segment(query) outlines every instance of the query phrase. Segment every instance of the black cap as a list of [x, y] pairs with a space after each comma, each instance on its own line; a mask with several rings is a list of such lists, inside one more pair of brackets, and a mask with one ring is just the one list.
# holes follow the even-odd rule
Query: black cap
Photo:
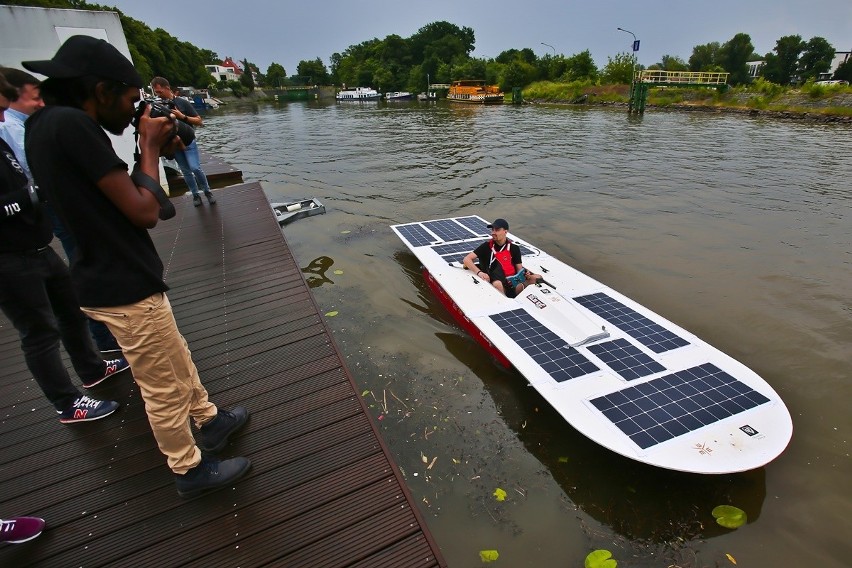
[[76, 35], [70, 37], [61, 45], [51, 60], [25, 61], [21, 64], [28, 70], [53, 78], [75, 78], [89, 75], [101, 78], [115, 80], [136, 87], [142, 87], [143, 81], [131, 62], [112, 45], [104, 40], [84, 35]]
[[492, 228], [501, 228], [506, 230], [510, 229], [508, 223], [505, 219], [499, 218], [492, 223], [487, 225], [487, 228], [491, 229]]

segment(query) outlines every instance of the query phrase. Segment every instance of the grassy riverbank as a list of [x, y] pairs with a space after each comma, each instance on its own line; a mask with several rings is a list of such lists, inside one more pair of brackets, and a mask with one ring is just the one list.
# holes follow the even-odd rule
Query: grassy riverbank
[[[740, 112], [751, 114], [766, 114], [794, 118], [805, 118], [829, 121], [852, 122], [852, 87], [839, 85], [830, 86], [809, 84], [799, 87], [783, 87], [761, 80], [748, 86], [732, 88], [723, 93], [708, 88], [650, 88], [647, 107]], [[523, 90], [524, 101], [535, 103], [627, 105], [629, 98], [629, 85], [595, 85], [588, 82], [558, 83], [548, 82], [537, 82]]]

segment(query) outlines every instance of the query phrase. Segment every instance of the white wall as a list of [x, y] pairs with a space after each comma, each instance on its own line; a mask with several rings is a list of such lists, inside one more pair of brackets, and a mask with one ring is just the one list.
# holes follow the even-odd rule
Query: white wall
[[[62, 43], [71, 35], [87, 35], [106, 40], [132, 61], [127, 42], [117, 13], [59, 9], [52, 9], [10, 6], [0, 6], [0, 65], [22, 69], [21, 61], [50, 59]], [[112, 139], [116, 153], [132, 168], [133, 162], [134, 142], [132, 128], [128, 128], [123, 135], [118, 137], [108, 133]], [[161, 165], [160, 180], [165, 184], [165, 175]]]

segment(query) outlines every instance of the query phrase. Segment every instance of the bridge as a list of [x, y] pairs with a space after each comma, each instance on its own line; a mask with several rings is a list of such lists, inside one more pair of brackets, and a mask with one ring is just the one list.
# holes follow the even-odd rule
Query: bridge
[[650, 70], [640, 70], [635, 72], [631, 87], [629, 105], [629, 112], [643, 113], [647, 98], [648, 86], [667, 87], [691, 87], [714, 88], [720, 91], [727, 89], [727, 79], [731, 73], [725, 72], [702, 72], [680, 71]]

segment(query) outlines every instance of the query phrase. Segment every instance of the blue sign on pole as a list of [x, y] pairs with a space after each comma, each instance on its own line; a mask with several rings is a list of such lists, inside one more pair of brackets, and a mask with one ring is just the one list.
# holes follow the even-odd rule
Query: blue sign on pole
[[631, 49], [635, 52], [639, 51], [640, 41], [641, 40], [635, 40], [633, 43], [633, 49]]

